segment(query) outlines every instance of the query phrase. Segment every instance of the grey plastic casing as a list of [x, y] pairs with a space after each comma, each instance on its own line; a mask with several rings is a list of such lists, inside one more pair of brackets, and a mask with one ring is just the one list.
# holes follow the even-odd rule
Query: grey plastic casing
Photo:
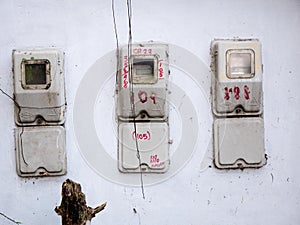
[[[13, 50], [14, 90], [15, 101], [19, 104], [15, 106], [15, 121], [18, 126], [27, 126], [38, 125], [42, 123], [49, 125], [60, 125], [64, 123], [66, 106], [65, 94], [64, 75], [63, 64], [64, 66], [64, 53], [57, 49], [38, 49], [34, 50]], [[41, 85], [34, 85], [26, 84], [25, 79], [25, 65], [29, 63], [35, 64], [38, 63], [46, 63], [46, 83]]]
[[[222, 169], [253, 168], [258, 168], [265, 165], [266, 161], [264, 145], [263, 95], [262, 74], [261, 47], [260, 42], [256, 39], [215, 39], [211, 44], [212, 66], [212, 108], [214, 117], [213, 134], [214, 162], [217, 168]], [[246, 56], [250, 59], [249, 68], [241, 68], [245, 73], [231, 73], [231, 69], [230, 60], [231, 54]], [[241, 64], [242, 60], [237, 62]]]
[[[116, 87], [117, 99], [116, 112], [118, 123], [118, 167], [120, 172], [127, 173], [147, 172], [148, 173], [163, 173], [167, 171], [170, 163], [169, 158], [169, 126], [168, 122], [169, 112], [167, 97], [167, 89], [169, 73], [168, 48], [168, 44], [150, 42], [148, 43], [133, 44], [131, 58], [128, 57], [128, 46], [122, 47], [119, 52], [119, 58], [120, 66], [118, 73]], [[134, 60], [148, 62], [153, 61], [153, 76], [136, 76], [138, 68], [134, 65]], [[130, 63], [132, 66], [132, 75], [129, 74], [129, 69]], [[141, 155], [139, 162], [137, 154]], [[136, 135], [135, 134], [134, 123], [136, 128]], [[134, 140], [137, 136], [138, 141]], [[134, 102], [134, 111], [132, 107]], [[138, 143], [138, 150], [136, 144], [136, 143]]]
[[[63, 175], [67, 173], [66, 152], [66, 132], [64, 127], [66, 107], [64, 73], [64, 54], [60, 49], [39, 49], [17, 50], [13, 50], [13, 64], [14, 86], [15, 108], [15, 122], [17, 126], [15, 130], [16, 158], [17, 174], [22, 177], [53, 176]], [[26, 66], [34, 67], [35, 66], [42, 68], [42, 70], [38, 70], [28, 75], [26, 70]], [[38, 82], [28, 82], [28, 79], [36, 75]]]

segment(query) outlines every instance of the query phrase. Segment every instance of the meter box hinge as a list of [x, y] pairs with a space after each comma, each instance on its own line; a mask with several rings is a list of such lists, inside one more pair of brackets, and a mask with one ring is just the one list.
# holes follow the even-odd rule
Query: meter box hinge
[[264, 145], [263, 97], [262, 82], [262, 72], [261, 45], [257, 39], [217, 39], [212, 41], [211, 46], [212, 66], [212, 108], [214, 116], [214, 130], [213, 134], [214, 142], [214, 160], [216, 167], [221, 169], [228, 168], [257, 168], [262, 166], [266, 163]]
[[19, 176], [23, 177], [36, 176], [47, 176], [64, 175], [66, 171], [65, 128], [64, 127], [66, 107], [64, 73], [64, 53], [57, 49], [36, 49], [32, 50], [13, 50], [13, 68], [15, 107], [15, 121], [16, 127], [15, 134], [17, 171]]
[[120, 68], [118, 69], [116, 90], [117, 102], [116, 112], [118, 121], [118, 152], [119, 170], [126, 173], [137, 172], [162, 173], [167, 171], [169, 166], [169, 127], [168, 120], [169, 114], [167, 98], [167, 87], [169, 74], [168, 53], [168, 45], [159, 43], [147, 43], [143, 44], [133, 44], [131, 54], [129, 54], [127, 46], [121, 48], [118, 55], [120, 64]]

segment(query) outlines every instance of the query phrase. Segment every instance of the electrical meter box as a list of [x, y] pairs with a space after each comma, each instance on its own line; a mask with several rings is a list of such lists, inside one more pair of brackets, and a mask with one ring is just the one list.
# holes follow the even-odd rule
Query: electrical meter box
[[118, 145], [119, 171], [129, 173], [136, 172], [162, 173], [167, 171], [169, 167], [169, 128], [168, 119], [169, 115], [167, 97], [167, 87], [169, 74], [168, 53], [168, 45], [164, 44], [151, 42], [143, 44], [133, 44], [130, 53], [127, 46], [121, 48], [118, 55], [120, 67], [118, 71], [116, 89], [117, 102], [116, 113], [118, 121]]
[[263, 96], [262, 83], [262, 71], [261, 48], [260, 42], [256, 39], [234, 39], [230, 40], [218, 39], [213, 41], [211, 45], [212, 65], [212, 105], [214, 117], [214, 127], [213, 131], [214, 139], [214, 160], [216, 167], [221, 169], [232, 168], [257, 168], [262, 166], [266, 163], [264, 145], [264, 132], [263, 109], [262, 94]]
[[[143, 172], [160, 172], [158, 173], [166, 172], [169, 166], [169, 155], [168, 150], [169, 140], [168, 123], [142, 123], [136, 122], [136, 135], [133, 123], [121, 123], [119, 126], [119, 170], [123, 172], [139, 172], [141, 168]], [[141, 159], [141, 165], [139, 165], [139, 161], [137, 157], [136, 140], [137, 137], [138, 143], [139, 152]]]
[[41, 176], [51, 176], [64, 175], [66, 171], [65, 129], [64, 127], [66, 106], [64, 76], [64, 56], [63, 52], [57, 49], [37, 49], [33, 50], [13, 50], [14, 95], [15, 99], [15, 122], [17, 126], [15, 134], [17, 174], [22, 177]]
[[50, 125], [59, 125], [64, 123], [64, 116], [66, 108], [65, 106], [64, 73], [63, 68], [64, 62], [63, 53], [56, 49], [40, 49], [38, 50], [14, 50], [13, 53], [14, 88], [14, 95], [17, 103], [15, 111], [15, 120], [17, 125], [28, 126], [37, 125], [42, 123]]
[[[131, 118], [147, 119], [166, 120], [168, 116], [168, 108], [166, 99], [167, 97], [167, 85], [169, 73], [168, 60], [168, 45], [164, 44], [148, 44], [133, 45], [131, 57], [129, 59], [127, 46], [121, 49], [119, 54], [120, 66], [119, 72], [117, 78], [117, 86], [118, 100], [117, 113], [118, 119], [126, 121], [133, 119]], [[131, 70], [132, 74], [129, 74], [129, 65], [133, 69]], [[132, 109], [133, 102], [135, 109]]]
[[262, 73], [261, 50], [260, 42], [255, 39], [243, 40], [237, 39], [239, 40], [216, 40], [212, 42], [211, 48], [213, 60], [212, 65], [214, 73], [212, 89], [213, 95], [213, 111], [216, 116], [233, 116], [242, 114], [245, 115], [260, 115], [262, 112]]
[[66, 163], [65, 140], [65, 129], [61, 126], [36, 126], [32, 127], [18, 127], [16, 130], [15, 140], [17, 149], [17, 169], [18, 175], [23, 177], [64, 175], [66, 172]]
[[240, 168], [253, 167], [255, 168], [263, 166], [265, 163], [264, 140], [264, 127], [262, 118], [250, 117], [246, 118], [238, 118], [216, 119], [214, 126], [214, 145], [215, 165], [219, 168]]

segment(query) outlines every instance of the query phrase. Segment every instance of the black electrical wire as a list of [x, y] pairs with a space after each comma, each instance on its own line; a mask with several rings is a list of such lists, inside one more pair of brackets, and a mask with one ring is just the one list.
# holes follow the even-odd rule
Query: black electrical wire
[[115, 0], [112, 0], [111, 4], [112, 10], [113, 22], [114, 26], [114, 30], [116, 42], [116, 47], [117, 47], [116, 51], [117, 61], [117, 67], [116, 78], [116, 82], [118, 82], [118, 73], [120, 69], [119, 51], [119, 41], [117, 27], [115, 13]]
[[[18, 109], [18, 120], [21, 121], [20, 118], [21, 108], [17, 101], [3, 90], [1, 87], [0, 90], [2, 93], [4, 95], [10, 99]], [[21, 154], [22, 158], [25, 164], [28, 165], [28, 164], [25, 159], [23, 148], [23, 143], [22, 136], [24, 132], [24, 128], [22, 125], [22, 129], [20, 135]]]
[[[130, 85], [130, 100], [133, 93], [133, 86], [132, 67], [132, 56], [131, 58], [132, 52], [132, 4], [131, 0], [127, 0], [127, 4], [128, 22], [128, 27], [129, 25], [128, 33], [129, 37], [128, 38], [128, 47], [127, 45], [128, 51], [129, 67]], [[136, 119], [135, 116], [136, 116], [135, 103], [134, 101], [130, 101], [131, 103], [131, 110], [133, 114], [133, 120], [135, 136], [135, 141], [137, 154], [138, 162], [139, 162], [140, 176], [141, 187], [143, 199], [145, 199], [144, 187], [143, 176], [140, 153], [138, 142], [137, 133]]]
[[[132, 5], [131, 0], [127, 0], [127, 5], [128, 25], [128, 41], [127, 46], [129, 66], [129, 76], [130, 80], [129, 84], [130, 90], [129, 96], [131, 104], [131, 111], [133, 115], [133, 121], [135, 136], [135, 142], [137, 153], [137, 157], [139, 165], [140, 173], [140, 180], [143, 199], [145, 199], [144, 186], [143, 178], [143, 174], [141, 166], [141, 160], [138, 142], [137, 135], [137, 130], [135, 114], [135, 102], [131, 100], [131, 95], [133, 94], [132, 71], [132, 62], [131, 58], [132, 52], [132, 31], [131, 27], [132, 15]], [[119, 52], [120, 54], [119, 47], [119, 42], [117, 29], [115, 13], [115, 0], [112, 0], [112, 9], [114, 28], [116, 41], [117, 49], [117, 73], [115, 74], [119, 74], [118, 73], [120, 69], [120, 63]], [[118, 79], [116, 75], [116, 81], [118, 81]]]

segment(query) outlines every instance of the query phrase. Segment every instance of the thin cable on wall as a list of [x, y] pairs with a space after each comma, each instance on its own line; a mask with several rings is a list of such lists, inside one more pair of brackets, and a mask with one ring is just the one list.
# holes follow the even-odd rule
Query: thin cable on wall
[[[130, 91], [129, 96], [131, 105], [131, 109], [133, 116], [133, 121], [135, 137], [135, 142], [137, 154], [138, 164], [139, 162], [140, 176], [140, 180], [143, 199], [145, 199], [144, 186], [143, 178], [143, 174], [141, 166], [141, 160], [138, 142], [137, 135], [137, 131], [135, 114], [135, 103], [136, 102], [132, 101], [131, 95], [133, 94], [133, 83], [130, 81], [134, 80], [132, 78], [132, 63], [131, 59], [132, 51], [132, 32], [131, 28], [132, 10], [131, 0], [127, 0], [127, 5], [128, 25], [128, 36], [129, 34], [127, 46], [127, 51], [129, 62], [129, 74], [130, 80], [129, 85]], [[114, 0], [112, 0], [112, 9], [114, 28], [116, 41], [117, 49], [117, 75], [120, 68], [119, 48], [119, 44], [118, 35], [116, 22], [115, 11], [115, 4]], [[118, 76], [116, 76], [116, 81], [118, 80]]]
[[133, 121], [135, 136], [135, 142], [137, 154], [137, 158], [139, 163], [141, 188], [143, 199], [145, 199], [144, 186], [143, 179], [143, 175], [141, 161], [139, 146], [137, 135], [136, 118], [135, 119], [136, 111], [134, 99], [131, 98], [131, 96], [134, 92], [133, 91], [133, 86], [132, 67], [132, 41], [132, 4], [131, 0], [127, 0], [127, 4], [128, 22], [128, 47], [127, 45], [129, 64], [129, 74], [130, 80], [129, 84], [130, 88], [130, 94], [129, 98], [131, 99], [131, 110], [133, 114]]
[[[0, 88], [1, 93], [10, 99], [14, 104], [17, 107], [18, 111], [17, 115], [18, 119], [18, 121], [21, 121], [20, 112], [21, 114], [21, 108], [26, 109], [48, 109], [59, 108], [67, 104], [64, 104], [59, 106], [53, 107], [21, 107], [17, 101], [3, 90], [3, 89]], [[25, 164], [25, 165], [29, 165], [28, 164], [25, 158], [23, 147], [23, 140], [22, 136], [24, 132], [24, 126], [21, 126], [20, 138], [21, 152], [21, 156]]]
[[[17, 101], [3, 90], [3, 89], [0, 88], [1, 93], [10, 99], [18, 109], [18, 115], [17, 113], [19, 121], [21, 121], [20, 117], [21, 109], [21, 108]], [[23, 143], [22, 136], [24, 131], [24, 127], [22, 125], [22, 129], [20, 134], [21, 148], [21, 155], [23, 160], [26, 166], [27, 165], [28, 165], [27, 161], [25, 159], [23, 148]]]
[[116, 50], [117, 64], [116, 81], [117, 84], [118, 80], [118, 73], [121, 68], [120, 68], [119, 51], [119, 41], [117, 27], [115, 13], [115, 4], [114, 0], [112, 0], [112, 6], [111, 4], [112, 10], [113, 21], [114, 27], [115, 38], [116, 40], [116, 45], [117, 49]]

